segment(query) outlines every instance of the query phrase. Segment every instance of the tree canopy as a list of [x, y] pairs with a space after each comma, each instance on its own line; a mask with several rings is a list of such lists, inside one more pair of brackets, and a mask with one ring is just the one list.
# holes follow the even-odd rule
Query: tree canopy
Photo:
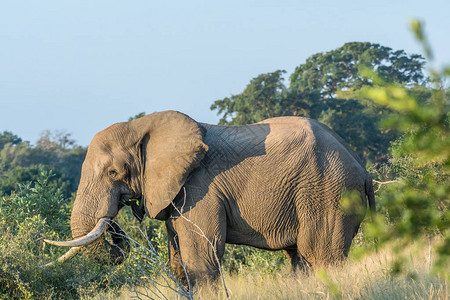
[[218, 114], [224, 114], [220, 120], [218, 124], [240, 125], [254, 123], [269, 118], [281, 115], [281, 94], [285, 89], [282, 75], [287, 72], [280, 70], [270, 73], [262, 74], [251, 80], [245, 89], [241, 94], [225, 98], [221, 100], [216, 100], [210, 107], [211, 110], [218, 110]]
[[424, 76], [422, 71], [425, 61], [423, 57], [415, 54], [411, 55], [406, 54], [404, 50], [399, 50], [395, 51], [388, 47], [383, 46], [366, 42], [353, 42], [345, 44], [341, 47], [335, 50], [324, 53], [317, 53], [308, 58], [305, 63], [297, 67], [290, 77], [291, 82], [290, 86], [291, 90], [301, 94], [310, 95], [314, 95], [316, 99], [332, 99], [336, 97], [336, 92], [340, 90], [353, 89], [358, 89], [364, 86], [371, 85], [371, 79], [361, 75], [360, 71], [361, 67], [367, 68], [375, 72], [385, 80], [393, 83], [412, 84], [420, 84], [424, 82]]

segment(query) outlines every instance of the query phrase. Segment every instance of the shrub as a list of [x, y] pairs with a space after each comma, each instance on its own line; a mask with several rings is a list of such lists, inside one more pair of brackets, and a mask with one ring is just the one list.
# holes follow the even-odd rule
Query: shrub
[[70, 299], [95, 293], [102, 289], [109, 288], [114, 289], [120, 286], [119, 281], [115, 279], [122, 274], [114, 274], [114, 269], [110, 266], [101, 265], [94, 261], [79, 256], [66, 264], [57, 264], [49, 269], [41, 267], [50, 261], [54, 260], [67, 250], [45, 244], [42, 239], [48, 237], [64, 239], [70, 237], [69, 225], [70, 207], [69, 201], [63, 198], [60, 190], [50, 180], [52, 172], [42, 172], [32, 188], [32, 183], [22, 184], [17, 193], [1, 199], [0, 210], [0, 298], [10, 299], [51, 298]]
[[[372, 99], [376, 104], [387, 107], [398, 113], [394, 116], [386, 118], [381, 122], [385, 129], [396, 129], [404, 135], [391, 146], [391, 157], [392, 169], [397, 174], [399, 182], [392, 185], [384, 191], [378, 202], [384, 216], [378, 216], [375, 223], [368, 227], [367, 231], [381, 242], [392, 240], [400, 240], [407, 243], [420, 237], [437, 233], [445, 237], [438, 247], [439, 258], [436, 262], [434, 269], [448, 279], [448, 265], [450, 254], [450, 120], [450, 105], [448, 93], [443, 87], [443, 82], [450, 77], [450, 67], [440, 72], [431, 70], [431, 84], [428, 88], [430, 97], [424, 101], [420, 99], [405, 86], [386, 82], [376, 75], [366, 70], [365, 74], [370, 77], [374, 85], [370, 87], [364, 87], [359, 92], [359, 97]], [[431, 51], [423, 32], [422, 23], [413, 20], [412, 27], [418, 40], [422, 43], [428, 58], [432, 58]], [[401, 263], [397, 263], [396, 272], [401, 270]]]

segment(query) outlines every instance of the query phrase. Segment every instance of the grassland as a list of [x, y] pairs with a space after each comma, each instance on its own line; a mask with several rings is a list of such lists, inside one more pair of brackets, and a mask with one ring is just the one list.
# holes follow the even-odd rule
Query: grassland
[[[432, 267], [435, 255], [432, 248], [438, 242], [434, 241], [430, 246], [427, 241], [413, 243], [401, 250], [402, 258], [402, 270], [397, 269], [398, 255], [393, 254], [396, 250], [393, 244], [385, 248], [360, 258], [351, 257], [344, 265], [315, 270], [309, 275], [300, 275], [293, 277], [289, 274], [289, 266], [283, 266], [280, 271], [269, 275], [263, 268], [251, 271], [244, 269], [238, 274], [225, 274], [225, 281], [231, 299], [449, 299], [449, 283], [432, 273]], [[138, 296], [143, 299], [156, 296], [141, 286], [136, 289], [142, 294], [138, 295], [123, 287], [118, 293], [99, 293], [94, 299], [128, 299]], [[205, 285], [196, 289], [193, 295], [195, 299], [226, 299], [226, 295], [223, 287], [220, 283], [218, 286]], [[176, 299], [181, 297], [168, 289], [162, 291], [168, 299]]]

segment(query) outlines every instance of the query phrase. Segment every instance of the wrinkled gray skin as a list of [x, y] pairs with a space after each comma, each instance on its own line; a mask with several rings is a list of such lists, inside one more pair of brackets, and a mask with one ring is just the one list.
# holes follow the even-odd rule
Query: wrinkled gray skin
[[[185, 274], [178, 261], [186, 265], [190, 280], [214, 279], [218, 274], [218, 264], [212, 248], [193, 223], [200, 227], [206, 237], [215, 244], [217, 257], [221, 258], [224, 253], [225, 243], [242, 244], [269, 250], [283, 250], [291, 261], [293, 270], [339, 262], [347, 256], [353, 238], [357, 232], [363, 217], [359, 214], [345, 214], [339, 203], [344, 192], [356, 190], [362, 196], [356, 205], [365, 208], [367, 200], [371, 207], [375, 206], [371, 179], [359, 160], [346, 143], [326, 126], [316, 121], [298, 117], [273, 118], [249, 126], [217, 126], [198, 123], [180, 112], [168, 111], [149, 115], [127, 123], [118, 123], [98, 133], [91, 142], [83, 165], [81, 179], [71, 218], [71, 227], [74, 238], [84, 235], [92, 229], [100, 217], [116, 217], [122, 200], [141, 199], [140, 206], [132, 205], [135, 216], [141, 219], [144, 215], [166, 221], [171, 265], [174, 272], [182, 278]], [[109, 245], [112, 255], [117, 256], [114, 246]]]

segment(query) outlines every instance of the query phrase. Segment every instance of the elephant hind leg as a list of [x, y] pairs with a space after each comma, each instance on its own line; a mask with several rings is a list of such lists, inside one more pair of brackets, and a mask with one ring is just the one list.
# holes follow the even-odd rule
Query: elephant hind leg
[[356, 224], [352, 216], [346, 216], [342, 211], [337, 211], [330, 214], [325, 218], [315, 220], [311, 220], [303, 226], [309, 230], [305, 230], [298, 236], [297, 245], [299, 251], [305, 258], [309, 262], [315, 267], [339, 264], [344, 261], [348, 254], [356, 228]]
[[289, 249], [284, 249], [283, 251], [285, 255], [289, 260], [291, 264], [291, 275], [295, 276], [297, 274], [300, 272], [304, 274], [308, 274], [311, 264], [300, 254], [296, 248], [287, 248]]

